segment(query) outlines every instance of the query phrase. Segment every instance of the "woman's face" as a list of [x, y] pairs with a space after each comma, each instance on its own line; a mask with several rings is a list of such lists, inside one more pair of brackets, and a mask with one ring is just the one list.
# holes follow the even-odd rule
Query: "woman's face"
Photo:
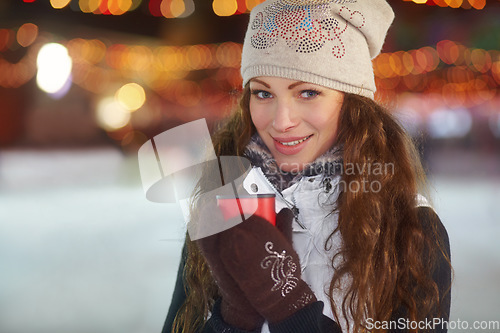
[[285, 171], [298, 171], [328, 150], [333, 144], [337, 136], [338, 119], [343, 101], [344, 93], [317, 85], [305, 82], [276, 77], [257, 77], [250, 80], [250, 111], [252, 120], [259, 134], [270, 151], [281, 169]]

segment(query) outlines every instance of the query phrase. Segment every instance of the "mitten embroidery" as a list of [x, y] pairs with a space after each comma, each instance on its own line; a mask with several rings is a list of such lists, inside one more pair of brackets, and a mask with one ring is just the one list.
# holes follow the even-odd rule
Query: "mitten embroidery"
[[302, 295], [296, 302], [289, 305], [289, 310], [293, 311], [294, 310], [298, 310], [302, 308], [311, 303], [314, 299], [314, 295], [308, 292], [304, 292]]
[[265, 257], [261, 262], [261, 267], [264, 269], [271, 267], [271, 278], [275, 284], [271, 289], [271, 291], [281, 290], [281, 296], [284, 297], [294, 289], [297, 286], [299, 279], [293, 275], [297, 270], [297, 266], [293, 261], [293, 259], [284, 249], [281, 253], [273, 250], [274, 245], [271, 241], [265, 243], [265, 249], [270, 255]]

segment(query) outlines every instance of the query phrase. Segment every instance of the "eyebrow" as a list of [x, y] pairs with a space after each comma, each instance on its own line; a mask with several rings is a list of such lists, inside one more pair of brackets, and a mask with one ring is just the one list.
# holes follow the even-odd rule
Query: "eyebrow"
[[263, 81], [255, 78], [253, 78], [249, 81], [253, 81], [259, 83], [263, 85], [267, 88], [269, 89], [271, 88], [270, 85]]
[[[267, 88], [269, 89], [271, 88], [270, 85], [263, 81], [259, 79], [253, 78], [249, 81], [253, 81], [259, 83], [263, 85]], [[289, 91], [290, 90], [300, 85], [306, 83], [303, 81], [297, 81], [288, 86]]]
[[288, 87], [289, 91], [290, 90], [296, 87], [297, 86], [298, 86], [305, 83], [304, 81], [296, 81], [298, 82], [293, 83], [289, 86]]

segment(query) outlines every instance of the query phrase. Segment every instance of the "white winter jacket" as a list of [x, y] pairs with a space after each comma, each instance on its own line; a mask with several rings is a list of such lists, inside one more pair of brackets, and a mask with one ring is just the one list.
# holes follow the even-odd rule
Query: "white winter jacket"
[[[282, 209], [295, 207], [299, 209], [298, 222], [294, 220], [292, 240], [293, 246], [299, 257], [302, 271], [302, 278], [310, 287], [319, 301], [323, 301], [324, 305], [323, 314], [335, 320], [328, 296], [328, 291], [333, 275], [333, 270], [331, 260], [341, 247], [342, 240], [340, 234], [336, 233], [329, 239], [338, 224], [338, 214], [335, 210], [338, 197], [340, 192], [339, 187], [341, 176], [337, 175], [329, 177], [322, 174], [308, 177], [304, 176], [280, 193], [270, 182], [259, 167], [252, 167], [242, 185], [249, 194], [268, 194], [272, 193], [276, 195], [276, 214]], [[332, 295], [337, 306], [336, 311], [340, 316], [342, 312], [340, 306], [344, 297], [344, 290], [342, 286], [347, 285], [348, 281], [344, 279], [341, 287]], [[417, 206], [424, 206], [431, 207], [425, 197], [418, 195], [417, 200]], [[345, 319], [341, 315], [339, 323], [344, 331], [347, 325]], [[267, 324], [263, 326], [262, 332], [268, 332]]]

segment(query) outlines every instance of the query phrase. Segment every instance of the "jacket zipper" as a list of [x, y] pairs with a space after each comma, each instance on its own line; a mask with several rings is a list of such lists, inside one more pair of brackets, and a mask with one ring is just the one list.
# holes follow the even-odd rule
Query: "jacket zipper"
[[[285, 203], [292, 212], [297, 223], [302, 229], [308, 229], [299, 221], [298, 216], [299, 212], [298, 208], [294, 199], [292, 199], [295, 202], [291, 203], [285, 199], [281, 192], [280, 193], [277, 189], [270, 181], [264, 173], [260, 167], [259, 169], [260, 173], [261, 173], [268, 184], [274, 191]], [[303, 180], [301, 178], [299, 181]], [[293, 194], [292, 197], [293, 198]]]

